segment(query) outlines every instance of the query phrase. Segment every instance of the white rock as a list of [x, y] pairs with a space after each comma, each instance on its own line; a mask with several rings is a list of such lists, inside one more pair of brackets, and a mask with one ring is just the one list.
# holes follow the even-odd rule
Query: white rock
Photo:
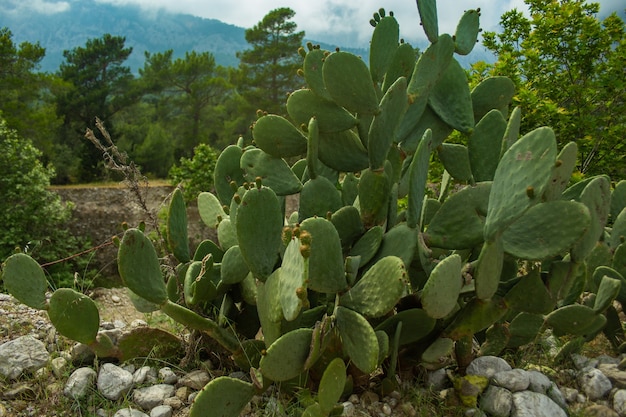
[[178, 379], [178, 376], [168, 367], [164, 367], [160, 369], [159, 368], [158, 375], [159, 379], [165, 384], [173, 385], [177, 383]]
[[172, 407], [171, 407], [167, 405], [161, 405], [154, 408], [150, 411], [150, 417], [171, 417], [173, 412]]
[[529, 380], [529, 385], [528, 389], [532, 391], [540, 393], [544, 395], [552, 385], [552, 381], [545, 375], [541, 372], [534, 370], [530, 370], [526, 372], [528, 372]]
[[46, 365], [50, 357], [44, 343], [31, 336], [23, 336], [0, 345], [0, 376], [10, 379], [15, 379], [20, 376], [23, 372], [34, 372]]
[[101, 368], [98, 376], [97, 383], [98, 391], [106, 398], [115, 401], [121, 398], [125, 394], [129, 392], [133, 384], [133, 375], [129, 372], [111, 363], [104, 363]]
[[487, 389], [481, 396], [480, 403], [480, 409], [481, 409], [493, 417], [508, 417], [511, 411], [513, 403], [513, 396], [511, 392], [504, 388], [491, 385]]
[[144, 383], [147, 377], [147, 376], [151, 369], [150, 366], [143, 366], [134, 372], [133, 377], [133, 383], [136, 385], [140, 385]]
[[497, 372], [491, 379], [492, 383], [503, 388], [505, 388], [512, 392], [524, 391], [529, 387], [530, 379], [527, 371], [520, 369], [513, 369], [509, 371], [505, 371]]
[[599, 370], [595, 368], [587, 368], [579, 374], [578, 379], [580, 387], [590, 401], [595, 401], [605, 396], [612, 389], [612, 385], [609, 379]]
[[149, 417], [148, 415], [138, 410], [127, 408], [126, 408], [116, 412], [113, 416], [114, 417]]
[[83, 367], [75, 370], [70, 376], [67, 381], [63, 391], [65, 396], [75, 399], [81, 399], [93, 389], [94, 382], [97, 376], [95, 371], [88, 367]]
[[163, 403], [164, 399], [174, 396], [175, 390], [174, 386], [165, 384], [159, 384], [152, 386], [133, 390], [133, 401], [138, 405], [145, 410], [149, 410]]
[[58, 357], [51, 360], [51, 367], [52, 371], [56, 378], [60, 378], [63, 374], [65, 371], [67, 367], [67, 360], [63, 357]]
[[626, 416], [626, 389], [620, 389], [615, 392], [613, 399], [613, 409], [621, 416]]
[[504, 359], [493, 356], [482, 356], [473, 360], [468, 366], [466, 372], [467, 374], [483, 376], [489, 378], [493, 377], [497, 373], [503, 371], [510, 371], [512, 368]]
[[530, 391], [521, 391], [513, 394], [513, 410], [510, 417], [567, 417], [567, 413], [559, 406], [546, 396], [541, 394]]

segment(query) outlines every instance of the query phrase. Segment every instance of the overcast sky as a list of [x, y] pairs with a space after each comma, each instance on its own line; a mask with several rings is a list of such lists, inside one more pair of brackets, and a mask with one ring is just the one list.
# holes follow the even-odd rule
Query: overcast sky
[[[317, 0], [313, 1], [299, 0], [97, 0], [95, 1], [116, 4], [138, 4], [149, 13], [164, 9], [169, 11], [185, 13], [207, 18], [213, 18], [245, 28], [250, 28], [260, 21], [270, 10], [280, 7], [289, 7], [296, 12], [295, 20], [299, 30], [305, 30], [307, 38], [322, 41], [333, 42], [346, 46], [359, 46], [366, 47], [371, 35], [372, 27], [368, 24], [373, 12], [382, 6], [388, 11], [393, 11], [400, 24], [402, 37], [411, 42], [426, 38], [420, 26], [415, 0]], [[457, 22], [465, 9], [481, 7], [481, 25], [484, 30], [497, 31], [499, 19], [503, 12], [515, 8], [525, 10], [524, 0], [438, 0], [440, 33], [454, 33]], [[21, 2], [20, 7], [27, 7], [40, 11], [55, 12], [71, 7], [71, 3], [78, 0], [32, 0]], [[595, 0], [601, 4], [601, 17], [615, 10], [623, 17], [626, 6], [625, 0]]]

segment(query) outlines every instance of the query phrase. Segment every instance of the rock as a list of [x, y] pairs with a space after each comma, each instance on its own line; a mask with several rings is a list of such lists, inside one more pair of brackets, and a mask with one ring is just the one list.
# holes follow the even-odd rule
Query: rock
[[61, 378], [61, 377], [67, 368], [67, 360], [62, 357], [58, 357], [51, 360], [51, 367], [52, 371], [56, 378]]
[[426, 386], [435, 391], [439, 391], [445, 388], [449, 385], [449, 380], [445, 368], [443, 368], [433, 371], [429, 371], [427, 374]]
[[200, 370], [195, 370], [183, 376], [179, 379], [179, 385], [186, 386], [195, 390], [201, 390], [210, 380], [210, 376], [206, 371]]
[[133, 377], [133, 381], [134, 385], [140, 385], [144, 383], [147, 377], [147, 376], [151, 369], [150, 366], [143, 366], [134, 372]]
[[361, 415], [362, 414], [358, 413], [356, 409], [354, 404], [349, 401], [345, 401], [347, 402], [343, 402], [343, 411], [341, 415], [343, 417], [356, 417]]
[[167, 405], [161, 405], [154, 408], [150, 411], [150, 417], [171, 417], [173, 412], [172, 407], [171, 407]]
[[480, 409], [493, 417], [508, 417], [511, 411], [513, 402], [513, 396], [511, 392], [503, 388], [495, 386], [489, 386], [480, 398]]
[[127, 408], [126, 408], [116, 412], [113, 416], [114, 417], [149, 417], [148, 415], [138, 410]]
[[565, 397], [561, 391], [556, 384], [552, 381], [551, 387], [546, 391], [546, 395], [553, 401], [563, 409], [567, 411], [568, 406]]
[[132, 321], [130, 325], [132, 328], [143, 327], [147, 327], [148, 325], [149, 324], [145, 321], [140, 319], [136, 319]]
[[527, 371], [529, 379], [529, 384], [528, 389], [534, 392], [545, 394], [550, 387], [552, 386], [552, 382], [547, 376], [540, 372], [535, 370]]
[[72, 348], [70, 352], [72, 362], [74, 366], [80, 366], [89, 364], [93, 364], [95, 357], [95, 353], [87, 345], [80, 343], [76, 343]]
[[560, 389], [564, 397], [568, 403], [572, 403], [577, 402], [577, 398], [579, 394], [578, 390], [568, 387], [563, 387]]
[[160, 384], [152, 386], [133, 390], [133, 401], [138, 405], [145, 410], [149, 410], [163, 403], [164, 399], [174, 396], [175, 390], [174, 386], [165, 384]]
[[601, 371], [611, 382], [614, 387], [622, 389], [626, 389], [626, 371], [621, 370], [618, 368], [618, 364], [612, 363], [605, 363], [598, 365], [597, 369]]
[[578, 380], [580, 387], [590, 401], [594, 401], [603, 397], [611, 390], [612, 386], [610, 380], [598, 369], [592, 368], [581, 371], [578, 377]]
[[529, 391], [522, 391], [513, 394], [513, 409], [510, 417], [567, 417], [567, 413], [549, 398], [545, 395]]
[[106, 398], [115, 401], [121, 398], [125, 394], [129, 392], [133, 384], [133, 375], [129, 372], [111, 363], [104, 363], [101, 368], [97, 380], [98, 391]]
[[34, 372], [46, 365], [50, 357], [44, 343], [31, 336], [23, 336], [0, 345], [0, 375], [8, 379], [16, 379], [24, 372]]
[[613, 398], [613, 409], [621, 416], [626, 416], [626, 389], [620, 389], [615, 392]]
[[177, 410], [183, 407], [184, 403], [182, 402], [184, 401], [177, 397], [168, 397], [170, 398], [166, 398], [163, 402], [163, 406], [164, 405], [170, 406], [173, 410]]
[[572, 354], [571, 357], [573, 363], [578, 370], [582, 370], [588, 368], [594, 368], [598, 365], [598, 361], [594, 359], [586, 358], [588, 357], [578, 354]]
[[82, 399], [92, 388], [97, 375], [93, 369], [87, 367], [83, 367], [75, 370], [68, 379], [63, 390], [64, 395], [73, 399]]
[[478, 375], [491, 378], [497, 373], [503, 371], [510, 371], [512, 368], [504, 359], [493, 356], [482, 356], [473, 360], [468, 366], [466, 370], [466, 374]]
[[524, 391], [529, 387], [530, 379], [527, 371], [520, 369], [513, 369], [509, 371], [502, 371], [495, 374], [491, 379], [492, 383], [503, 388], [505, 388], [512, 392]]
[[585, 408], [583, 411], [585, 417], [619, 417], [618, 413], [617, 413], [608, 407], [603, 405], [598, 404], [594, 404]]
[[164, 383], [162, 384], [174, 385], [176, 384], [178, 380], [178, 376], [168, 367], [163, 367], [158, 371], [158, 375], [159, 379]]

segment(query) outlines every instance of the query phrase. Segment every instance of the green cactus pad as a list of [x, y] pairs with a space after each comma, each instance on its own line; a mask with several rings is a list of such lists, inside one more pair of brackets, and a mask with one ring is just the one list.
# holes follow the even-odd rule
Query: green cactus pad
[[50, 299], [48, 313], [50, 320], [58, 332], [68, 338], [86, 344], [90, 344], [94, 342], [98, 331], [100, 322], [98, 309], [93, 300], [88, 297], [69, 288], [62, 288], [55, 291]]
[[236, 232], [240, 250], [250, 270], [256, 278], [263, 281], [271, 274], [278, 259], [281, 242], [282, 229], [284, 222], [280, 204], [273, 190], [267, 187], [255, 188], [247, 191], [237, 212]]
[[192, 404], [189, 417], [238, 417], [241, 413], [246, 405], [251, 401], [256, 392], [256, 390], [252, 384], [242, 380], [225, 376], [221, 376], [210, 381], [198, 394], [195, 398]]
[[613, 190], [611, 199], [610, 210], [611, 219], [614, 221], [622, 210], [626, 207], [626, 180], [620, 180], [615, 186]]
[[[530, 206], [535, 205], [545, 189], [550, 178], [556, 155], [556, 141], [554, 133], [550, 128], [543, 127], [534, 130], [521, 138], [505, 152], [495, 173], [490, 198], [484, 233], [485, 240], [490, 240], [500, 231], [504, 229], [524, 213]], [[528, 194], [530, 189], [536, 198], [530, 198]]]
[[437, 11], [436, 0], [418, 0], [417, 5], [419, 13], [422, 26], [429, 41], [434, 44], [438, 41], [438, 20]]
[[305, 153], [307, 145], [306, 137], [293, 124], [283, 117], [273, 114], [269, 114], [261, 117], [253, 124], [252, 135], [256, 145], [258, 147], [268, 154], [275, 157], [282, 158], [296, 157]]
[[481, 251], [478, 260], [474, 273], [474, 279], [476, 295], [479, 299], [485, 300], [489, 299], [496, 293], [500, 279], [503, 265], [504, 255], [502, 241], [499, 239], [484, 243]]
[[441, 206], [441, 204], [438, 200], [431, 198], [426, 198], [424, 202], [424, 206], [423, 206], [421, 222], [420, 223], [423, 228], [427, 226]]
[[210, 256], [206, 262], [199, 261], [195, 261], [191, 263], [185, 275], [184, 286], [185, 303], [190, 306], [194, 306], [200, 303], [214, 299], [217, 295], [217, 289], [212, 277], [213, 260]]
[[239, 283], [239, 287], [242, 299], [246, 303], [250, 305], [257, 305], [257, 286], [256, 281], [253, 275], [249, 273], [242, 282]]
[[455, 41], [455, 52], [461, 55], [466, 55], [470, 53], [477, 42], [478, 34], [480, 30], [479, 19], [480, 14], [478, 10], [467, 10], [461, 18], [456, 28], [454, 39]]
[[448, 337], [456, 341], [464, 337], [471, 337], [476, 333], [490, 326], [501, 318], [509, 310], [503, 300], [493, 298], [487, 301], [474, 298], [467, 303], [455, 317], [453, 321], [444, 331], [444, 337]]
[[324, 99], [331, 101], [332, 99], [325, 86], [323, 79], [322, 67], [325, 57], [330, 52], [317, 48], [314, 49], [307, 52], [303, 64], [304, 78], [309, 88], [317, 95]]
[[440, 77], [430, 93], [428, 103], [434, 112], [445, 122], [453, 128], [464, 133], [470, 133], [474, 127], [474, 114], [472, 108], [472, 100], [466, 73], [456, 59], [452, 58], [446, 69]]
[[266, 346], [262, 340], [245, 340], [241, 342], [241, 347], [238, 351], [233, 353], [233, 359], [237, 365], [239, 367], [246, 372], [250, 371], [251, 367], [258, 368], [262, 353]]
[[493, 180], [494, 175], [500, 159], [503, 138], [506, 130], [507, 124], [501, 113], [495, 109], [488, 112], [477, 124], [468, 141], [469, 159], [474, 179], [478, 182]]
[[217, 233], [218, 241], [222, 250], [225, 251], [229, 249], [230, 247], [238, 245], [238, 240], [235, 228], [230, 217], [222, 220], [219, 224], [217, 229]]
[[241, 167], [245, 172], [244, 177], [249, 183], [254, 183], [257, 177], [261, 177], [263, 185], [270, 188], [278, 195], [288, 195], [297, 193], [302, 189], [302, 185], [300, 181], [291, 170], [289, 166], [283, 159], [274, 157], [262, 151], [261, 149], [252, 148], [246, 150], [243, 154], [240, 161]]
[[333, 183], [323, 176], [319, 176], [313, 179], [309, 179], [304, 185], [300, 194], [298, 215], [299, 215], [298, 221], [301, 222], [307, 218], [316, 216], [325, 217], [328, 212], [333, 213], [343, 206], [341, 195]]
[[626, 276], [626, 243], [622, 243], [615, 249], [613, 258], [612, 267], [614, 269], [618, 272], [624, 276]]
[[544, 317], [539, 314], [533, 314], [522, 312], [515, 317], [510, 323], [509, 328], [510, 338], [507, 347], [514, 348], [532, 343], [537, 338], [544, 323]]
[[160, 306], [168, 300], [166, 288], [160, 265], [156, 251], [150, 240], [138, 229], [131, 228], [125, 232], [118, 251], [118, 270], [125, 285], [132, 291], [141, 297]]
[[438, 338], [421, 354], [421, 359], [429, 369], [433, 368], [437, 369], [445, 365], [448, 358], [450, 358], [454, 349], [454, 340], [447, 338]]
[[257, 287], [257, 293], [256, 304], [266, 346], [270, 346], [281, 334], [281, 322], [283, 318], [282, 306], [280, 302], [280, 267], [271, 274], [265, 283], [258, 282]]
[[350, 205], [342, 207], [333, 213], [331, 219], [330, 219], [337, 231], [339, 235], [342, 247], [347, 248], [351, 247], [354, 242], [366, 232], [363, 225], [357, 208]]
[[374, 332], [377, 336], [379, 347], [379, 352], [378, 363], [380, 364], [389, 356], [390, 352], [390, 341], [389, 337], [386, 332], [382, 331], [383, 330], [379, 330]]
[[510, 334], [503, 324], [499, 323], [495, 323], [487, 329], [485, 335], [485, 340], [480, 347], [478, 354], [478, 356], [498, 356], [506, 347], [510, 338]]
[[279, 338], [267, 348], [267, 352], [261, 359], [259, 368], [264, 377], [277, 382], [286, 381], [296, 377], [304, 371], [304, 365], [310, 351], [311, 342], [313, 330], [304, 328], [289, 332]]
[[238, 185], [242, 185], [244, 181], [244, 172], [241, 168], [240, 161], [243, 151], [239, 146], [233, 145], [229, 145], [221, 152], [217, 159], [214, 171], [214, 184], [217, 196], [222, 205], [229, 205], [235, 192], [230, 184], [232, 180]]
[[513, 82], [510, 78], [501, 76], [490, 77], [485, 79], [474, 88], [471, 93], [472, 104], [475, 121], [478, 121], [492, 109], [499, 109], [503, 114], [504, 118], [507, 118], [508, 111], [508, 107], [515, 93], [515, 86]]
[[601, 330], [607, 321], [605, 315], [597, 314], [592, 308], [578, 304], [572, 304], [556, 309], [545, 318], [547, 325], [553, 328], [555, 335], [560, 336], [560, 335], [569, 334], [577, 336], [581, 336], [592, 335]]
[[600, 283], [596, 296], [595, 302], [593, 308], [596, 313], [603, 313], [612, 303], [620, 293], [622, 284], [623, 284], [622, 280], [611, 278], [607, 276], [603, 276]]
[[214, 262], [221, 262], [224, 256], [224, 252], [214, 241], [208, 240], [204, 240], [198, 245], [194, 254], [193, 261], [200, 261], [210, 254], [212, 255]]
[[292, 321], [297, 318], [301, 310], [308, 302], [307, 295], [308, 265], [308, 260], [304, 258], [300, 252], [300, 247], [301, 243], [299, 239], [294, 237], [289, 243], [284, 254], [282, 263], [279, 287], [280, 289], [280, 300], [284, 317], [288, 321]]
[[333, 53], [326, 57], [322, 68], [324, 80], [327, 89], [334, 102], [352, 112], [363, 114], [375, 114], [379, 112], [378, 99], [368, 67], [360, 57], [348, 52], [339, 51]]
[[588, 209], [591, 217], [591, 221], [590, 226], [584, 234], [582, 238], [571, 250], [571, 256], [574, 261], [582, 262], [592, 251], [604, 233], [604, 229], [607, 222], [610, 210], [611, 193], [609, 180], [602, 176], [594, 179], [586, 186], [581, 195], [580, 200]]
[[610, 248], [614, 250], [621, 244], [624, 242], [626, 235], [626, 208], [619, 213], [617, 217], [613, 219], [613, 225], [610, 237], [608, 241]]
[[343, 344], [344, 351], [350, 358], [353, 364], [361, 371], [368, 374], [374, 371], [378, 365], [379, 347], [377, 337], [374, 330], [366, 319], [358, 313], [342, 306], [338, 306], [335, 311], [337, 325]]
[[161, 359], [172, 359], [179, 355], [183, 346], [182, 340], [173, 334], [157, 328], [141, 327], [135, 328], [121, 336], [117, 344], [121, 355], [119, 360], [123, 362], [136, 358], [144, 358], [149, 357]]
[[525, 276], [506, 294], [505, 299], [506, 303], [512, 310], [536, 314], [547, 314], [553, 310], [555, 302], [542, 280], [538, 269], [533, 269]]
[[186, 205], [185, 204], [182, 192], [180, 188], [176, 188], [173, 192], [168, 211], [167, 224], [167, 235], [168, 243], [175, 257], [182, 263], [190, 261], [190, 254], [188, 242]]
[[539, 204], [532, 207], [505, 230], [502, 235], [503, 245], [505, 252], [517, 257], [528, 260], [540, 260], [560, 253], [569, 248], [583, 236], [590, 226], [591, 219], [588, 208], [579, 202], [558, 200]]
[[[606, 243], [607, 242], [598, 242], [594, 248], [590, 253], [585, 260], [585, 270], [587, 277], [591, 277], [594, 275], [594, 271], [599, 267], [609, 265], [612, 263], [613, 254]], [[599, 281], [595, 282], [595, 284], [598, 285]]]
[[551, 179], [544, 193], [544, 199], [548, 201], [553, 200], [560, 199], [563, 192], [568, 185], [573, 172], [576, 166], [577, 158], [577, 146], [575, 142], [570, 142], [562, 148], [557, 157], [557, 161], [553, 167]]
[[428, 177], [428, 172], [430, 156], [433, 149], [432, 136], [432, 131], [428, 128], [424, 134], [413, 157], [409, 170], [409, 186], [407, 216], [407, 225], [412, 228], [416, 229], [420, 221]]
[[408, 80], [411, 75], [417, 59], [415, 50], [409, 43], [401, 43], [395, 50], [392, 60], [385, 76], [383, 85], [382, 92], [386, 92], [391, 85], [400, 77], [406, 77]]
[[342, 198], [343, 204], [347, 206], [353, 204], [356, 199], [358, 195], [358, 187], [359, 179], [352, 173], [347, 173], [344, 177], [341, 183], [341, 188]]
[[487, 213], [491, 184], [487, 182], [469, 186], [452, 195], [446, 200], [430, 222], [424, 237], [428, 246], [449, 249], [468, 249], [480, 244], [483, 240], [484, 220]]
[[503, 141], [502, 152], [504, 153], [509, 148], [518, 140], [521, 122], [521, 109], [519, 106], [514, 108], [509, 117], [507, 124], [507, 128], [504, 135]]
[[391, 189], [389, 179], [385, 171], [381, 170], [374, 171], [370, 169], [362, 171], [359, 183], [359, 202], [362, 221], [366, 229], [368, 229], [376, 225], [380, 225], [384, 224], [387, 218], [388, 208], [388, 201]]
[[309, 265], [309, 288], [315, 291], [325, 293], [336, 293], [345, 290], [347, 285], [344, 269], [344, 263], [342, 254], [341, 243], [338, 233], [331, 222], [323, 218], [309, 218], [301, 223], [301, 230], [308, 232], [311, 237]]
[[402, 260], [395, 256], [388, 256], [376, 262], [352, 288], [340, 297], [340, 305], [347, 307], [360, 313], [365, 317], [374, 318], [381, 317], [390, 312], [406, 290], [407, 277], [406, 269]]
[[221, 263], [221, 281], [225, 284], [237, 284], [244, 280], [250, 271], [241, 252], [240, 248], [236, 245], [231, 247], [224, 253], [224, 257]]
[[376, 331], [380, 330], [385, 331], [390, 338], [394, 337], [398, 323], [402, 323], [402, 328], [399, 337], [399, 345], [404, 345], [413, 343], [422, 339], [432, 332], [435, 326], [436, 320], [428, 315], [423, 309], [411, 309], [404, 310], [388, 318], [376, 327]]
[[369, 164], [371, 169], [381, 168], [386, 160], [391, 146], [395, 137], [394, 133], [399, 125], [408, 107], [407, 88], [407, 81], [405, 77], [400, 77], [392, 84], [383, 97], [380, 104], [381, 109], [380, 113], [375, 116], [369, 130], [368, 140]]
[[429, 278], [422, 291], [421, 300], [423, 308], [430, 317], [437, 319], [443, 318], [452, 312], [457, 305], [457, 300], [461, 289], [463, 285], [463, 279], [461, 275], [462, 266], [462, 261], [460, 256], [455, 254], [447, 257], [437, 264], [431, 273]]
[[373, 32], [370, 45], [369, 66], [372, 79], [377, 83], [381, 83], [387, 72], [399, 43], [399, 25], [394, 16], [385, 16], [377, 24]]
[[320, 133], [319, 140], [319, 150], [318, 157], [323, 164], [337, 171], [346, 172], [358, 172], [367, 167], [369, 163], [368, 155], [357, 134], [352, 130], [345, 130], [345, 131], [334, 133]]
[[350, 256], [361, 256], [361, 264], [367, 264], [374, 256], [380, 247], [384, 233], [384, 229], [380, 226], [374, 226], [367, 231], [354, 245], [351, 249], [349, 253]]
[[2, 265], [2, 270], [0, 275], [7, 291], [23, 304], [35, 309], [42, 310], [46, 308], [47, 303], [45, 294], [47, 287], [47, 281], [43, 270], [37, 262], [28, 255], [21, 253], [10, 255]]
[[418, 237], [418, 231], [407, 226], [407, 223], [400, 223], [392, 228], [384, 234], [378, 251], [373, 259], [368, 262], [368, 267], [387, 256], [397, 256], [402, 260], [406, 268], [409, 268], [416, 252]]
[[[155, 311], [159, 310], [159, 306], [148, 301], [142, 298], [127, 288], [127, 294], [133, 306], [138, 312], [145, 313], [151, 313]], [[176, 280], [176, 277], [173, 276], [170, 278]], [[168, 295], [169, 293], [169, 287], [168, 289]]]
[[322, 412], [326, 415], [334, 408], [343, 393], [346, 381], [346, 366], [341, 358], [335, 358], [327, 366], [321, 378], [318, 393], [318, 399]]
[[289, 115], [297, 125], [308, 125], [310, 119], [315, 116], [318, 121], [320, 132], [327, 133], [331, 133], [340, 132], [355, 127], [358, 121], [351, 113], [334, 102], [323, 98], [307, 88], [295, 91], [289, 95], [287, 102], [287, 110]]
[[470, 181], [472, 177], [472, 171], [470, 165], [469, 154], [467, 146], [459, 144], [448, 143], [444, 143], [437, 148], [439, 158], [447, 172], [458, 181]]
[[443, 121], [428, 105], [423, 112], [421, 117], [414, 126], [413, 130], [409, 132], [407, 136], [403, 137], [400, 141], [400, 148], [406, 153], [410, 155], [414, 154], [421, 139], [427, 129], [431, 129], [433, 137], [433, 141], [432, 148], [436, 148], [443, 143], [453, 130], [450, 126]]
[[214, 194], [207, 192], [202, 192], [198, 195], [197, 202], [199, 215], [204, 224], [212, 228], [217, 228], [218, 221], [218, 217], [224, 218], [228, 217], [224, 211], [222, 204]]

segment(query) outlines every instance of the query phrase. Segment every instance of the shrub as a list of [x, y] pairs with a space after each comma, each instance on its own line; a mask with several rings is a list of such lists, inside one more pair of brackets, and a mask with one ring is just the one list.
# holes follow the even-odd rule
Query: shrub
[[186, 201], [194, 200], [201, 191], [210, 191], [213, 187], [213, 174], [217, 157], [217, 153], [209, 144], [200, 144], [194, 148], [194, 156], [190, 159], [184, 157], [180, 159], [179, 165], [173, 166], [169, 172], [169, 176], [173, 184], [182, 184], [184, 188], [184, 196]]

